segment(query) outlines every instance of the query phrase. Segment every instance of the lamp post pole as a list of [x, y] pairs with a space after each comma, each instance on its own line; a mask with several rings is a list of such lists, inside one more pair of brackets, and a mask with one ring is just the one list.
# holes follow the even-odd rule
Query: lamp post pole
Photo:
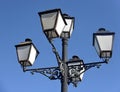
[[[68, 92], [68, 71], [66, 62], [68, 61], [68, 56], [67, 58], [68, 52], [67, 54], [68, 44], [68, 38], [66, 36], [62, 38], [62, 60], [64, 72], [63, 72], [61, 80], [61, 92]], [[64, 34], [65, 36], [65, 33]]]

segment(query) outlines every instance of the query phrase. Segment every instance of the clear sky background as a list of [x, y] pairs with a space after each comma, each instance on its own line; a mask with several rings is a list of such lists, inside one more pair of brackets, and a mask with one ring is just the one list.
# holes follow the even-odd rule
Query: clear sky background
[[[51, 47], [42, 31], [40, 20], [38, 14], [38, 12], [57, 8], [61, 8], [62, 12], [70, 15], [71, 16], [75, 17], [75, 28], [69, 41], [68, 50], [68, 56], [69, 60], [73, 55], [78, 55], [82, 59], [83, 59], [85, 63], [95, 61], [101, 61], [92, 45], [92, 34], [102, 27], [106, 28], [107, 30], [112, 31], [116, 33], [114, 42], [113, 55], [110, 60], [109, 64], [105, 64], [99, 69], [93, 68], [85, 72], [82, 82], [79, 83], [77, 88], [75, 88], [71, 85], [68, 86], [69, 92], [120, 92], [120, 1], [118, 0], [0, 0], [0, 57], [0, 92], [60, 92], [61, 88], [60, 82], [59, 80], [51, 81], [46, 77], [42, 75], [38, 74], [32, 75], [29, 72], [25, 73], [23, 72], [17, 60], [16, 50], [14, 46], [20, 42], [22, 42], [27, 38], [31, 38], [38, 49], [40, 53], [37, 59], [34, 64], [33, 68], [44, 67], [57, 66], [57, 62], [53, 53]], [[61, 56], [61, 41], [54, 41]]]

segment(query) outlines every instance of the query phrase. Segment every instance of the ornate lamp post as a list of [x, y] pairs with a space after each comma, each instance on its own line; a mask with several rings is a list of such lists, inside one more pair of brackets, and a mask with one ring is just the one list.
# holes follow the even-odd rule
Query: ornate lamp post
[[[61, 82], [61, 92], [68, 92], [68, 84], [72, 83], [76, 88], [78, 82], [82, 81], [82, 80], [84, 73], [84, 72], [93, 67], [99, 67], [102, 65], [100, 64], [108, 63], [109, 60], [112, 56], [112, 50], [114, 37], [115, 33], [113, 32], [106, 31], [104, 28], [100, 28], [96, 33], [93, 33], [93, 45], [95, 48], [100, 58], [102, 58], [102, 61], [100, 62], [84, 63], [84, 61], [77, 56], [76, 55], [71, 58], [73, 59], [68, 59], [67, 55], [68, 41], [71, 35], [74, 28], [74, 17], [70, 17], [70, 16], [66, 14], [62, 14], [61, 10], [59, 9], [53, 9], [55, 10], [50, 10], [38, 13], [40, 17], [41, 22], [43, 31], [52, 47], [53, 53], [55, 54], [58, 64], [58, 66], [56, 67], [38, 68], [32, 69], [28, 68], [28, 66], [32, 66], [35, 60], [39, 53], [39, 52], [35, 46], [30, 39], [26, 39], [25, 42], [23, 42], [17, 45], [15, 45], [18, 58], [18, 61], [22, 67], [24, 72], [29, 71], [33, 74], [35, 73], [39, 73], [42, 74], [47, 77], [51, 80], [54, 80], [59, 79]], [[62, 41], [62, 59], [58, 52], [54, 44], [52, 39], [56, 39], [54, 38], [60, 38]]]

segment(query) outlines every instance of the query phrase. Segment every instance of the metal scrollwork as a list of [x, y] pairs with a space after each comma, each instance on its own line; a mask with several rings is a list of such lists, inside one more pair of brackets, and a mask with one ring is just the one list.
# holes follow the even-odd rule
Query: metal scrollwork
[[50, 68], [45, 68], [31, 69], [24, 69], [24, 71], [30, 71], [32, 73], [30, 74], [38, 73], [42, 74], [52, 80], [61, 79], [61, 73], [58, 67], [48, 67]]

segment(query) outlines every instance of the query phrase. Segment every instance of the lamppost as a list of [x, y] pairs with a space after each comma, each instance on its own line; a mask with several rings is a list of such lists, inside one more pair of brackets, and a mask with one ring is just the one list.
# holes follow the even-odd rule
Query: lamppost
[[[24, 72], [28, 71], [32, 73], [32, 74], [37, 73], [39, 73], [47, 77], [51, 80], [55, 80], [59, 79], [61, 82], [61, 92], [68, 92], [68, 84], [72, 83], [76, 88], [78, 82], [82, 81], [83, 76], [85, 71], [89, 70], [90, 68], [95, 67], [99, 68], [102, 65], [100, 64], [108, 63], [110, 58], [112, 57], [112, 53], [113, 43], [115, 33], [107, 31], [105, 28], [101, 28], [95, 33], [93, 33], [93, 46], [94, 46], [96, 50], [98, 55], [102, 60], [101, 62], [83, 63], [85, 62], [76, 55], [73, 56], [72, 59], [68, 59], [67, 55], [68, 41], [71, 35], [74, 28], [74, 17], [70, 17], [70, 16], [66, 14], [62, 14], [61, 9], [52, 9], [54, 10], [49, 10], [42, 12], [37, 13], [39, 14], [42, 26], [43, 31], [52, 47], [53, 52], [55, 55], [57, 60], [58, 66], [54, 67], [40, 68], [30, 69], [29, 66], [32, 66], [35, 60], [39, 53], [39, 52], [33, 43], [31, 39], [26, 39], [25, 42], [21, 42], [20, 44], [16, 45], [15, 44], [18, 60], [18, 61], [22, 67], [22, 68]], [[60, 38], [62, 41], [62, 59], [58, 52], [52, 40], [57, 38]]]

